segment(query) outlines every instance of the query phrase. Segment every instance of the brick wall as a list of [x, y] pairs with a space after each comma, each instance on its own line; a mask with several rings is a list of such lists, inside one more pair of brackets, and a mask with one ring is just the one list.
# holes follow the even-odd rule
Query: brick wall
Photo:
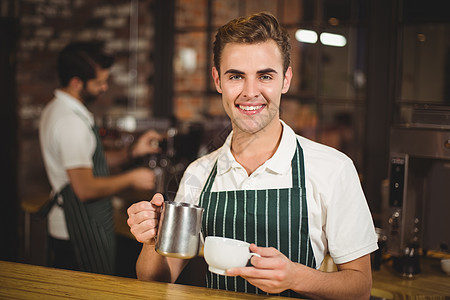
[[[147, 82], [152, 72], [152, 64], [150, 58], [153, 34], [151, 9], [152, 0], [145, 0], [135, 1], [138, 5], [138, 30], [135, 36], [130, 30], [130, 20], [132, 20], [132, 1], [126, 0], [94, 1], [83, 0], [22, 0], [20, 6], [20, 23], [21, 31], [19, 41], [18, 64], [18, 75], [17, 79], [20, 114], [23, 121], [34, 118], [39, 115], [41, 108], [53, 97], [53, 91], [58, 85], [55, 71], [56, 65], [56, 55], [68, 42], [75, 40], [104, 40], [107, 49], [116, 55], [116, 63], [112, 68], [110, 90], [105, 98], [93, 109], [100, 113], [127, 106], [127, 101], [130, 95], [137, 94], [137, 106], [146, 110], [150, 108], [151, 98]], [[138, 59], [137, 70], [137, 82], [136, 86], [130, 74], [134, 66], [130, 61], [130, 54], [135, 54], [135, 50]], [[135, 44], [134, 37], [138, 38]]]

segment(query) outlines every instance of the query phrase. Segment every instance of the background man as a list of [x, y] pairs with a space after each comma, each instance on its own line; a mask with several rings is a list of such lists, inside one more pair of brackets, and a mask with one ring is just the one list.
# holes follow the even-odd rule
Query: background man
[[115, 237], [112, 205], [110, 196], [127, 188], [134, 188], [142, 190], [151, 190], [154, 186], [154, 174], [149, 168], [138, 168], [122, 174], [110, 176], [109, 166], [121, 164], [132, 158], [158, 152], [157, 148], [152, 147], [152, 140], [159, 139], [159, 135], [153, 131], [145, 132], [131, 148], [113, 153], [104, 151], [93, 116], [86, 105], [101, 96], [108, 88], [109, 69], [114, 59], [103, 52], [100, 44], [93, 42], [71, 43], [60, 52], [57, 64], [61, 87], [55, 91], [55, 98], [47, 104], [41, 116], [39, 132], [41, 148], [48, 177], [52, 187], [55, 203], [48, 214], [48, 223], [50, 263], [52, 266], [99, 273], [114, 274], [115, 248]]

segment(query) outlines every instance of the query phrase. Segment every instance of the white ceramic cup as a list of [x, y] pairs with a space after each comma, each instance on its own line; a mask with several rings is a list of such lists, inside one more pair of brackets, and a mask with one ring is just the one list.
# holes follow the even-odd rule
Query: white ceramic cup
[[441, 259], [440, 263], [441, 265], [442, 270], [448, 275], [450, 276], [450, 258], [446, 258], [448, 259]]
[[246, 242], [228, 238], [212, 236], [208, 236], [205, 240], [204, 247], [204, 258], [209, 266], [208, 268], [211, 272], [222, 275], [226, 275], [226, 270], [231, 268], [240, 267], [245, 267], [252, 256], [256, 256], [260, 257], [260, 255], [255, 253], [251, 253], [249, 249], [250, 244]]

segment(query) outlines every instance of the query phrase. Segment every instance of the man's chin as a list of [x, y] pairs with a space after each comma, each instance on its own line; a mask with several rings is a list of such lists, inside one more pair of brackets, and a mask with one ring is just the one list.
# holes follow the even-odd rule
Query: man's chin
[[94, 103], [97, 99], [97, 97], [85, 97], [84, 100], [85, 104], [90, 104]]
[[264, 126], [260, 126], [262, 125], [255, 122], [234, 122], [234, 124], [238, 129], [239, 127], [239, 131], [244, 132], [248, 134], [254, 134], [258, 132], [263, 129]]
[[259, 115], [259, 117], [252, 116], [254, 117], [248, 116], [243, 118], [235, 119], [232, 122], [234, 126], [235, 127], [239, 128], [239, 130], [248, 134], [255, 134], [265, 129], [274, 121], [274, 115], [269, 115], [271, 116], [265, 115], [266, 116]]

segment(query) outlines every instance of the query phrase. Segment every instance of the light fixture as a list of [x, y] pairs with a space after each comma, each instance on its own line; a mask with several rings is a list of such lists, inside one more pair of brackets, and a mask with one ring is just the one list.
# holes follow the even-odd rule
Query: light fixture
[[[324, 32], [320, 34], [320, 41], [323, 45], [339, 47], [344, 47], [347, 43], [346, 38], [342, 35]], [[318, 40], [318, 36], [316, 32], [312, 30], [298, 29], [295, 34], [296, 40], [303, 43], [315, 44]]]
[[321, 43], [328, 46], [343, 47], [346, 45], [347, 41], [345, 37], [341, 35], [337, 34], [328, 33], [324, 32], [325, 33], [321, 33], [320, 38]]
[[332, 17], [328, 19], [328, 23], [333, 26], [335, 26], [339, 25], [339, 19], [335, 18], [336, 17]]
[[417, 40], [420, 42], [425, 42], [426, 40], [426, 35], [422, 33], [418, 33], [417, 36]]
[[295, 37], [297, 41], [305, 43], [309, 43], [313, 44], [317, 42], [318, 38], [317, 34], [315, 31], [303, 29], [298, 29], [295, 34]]

